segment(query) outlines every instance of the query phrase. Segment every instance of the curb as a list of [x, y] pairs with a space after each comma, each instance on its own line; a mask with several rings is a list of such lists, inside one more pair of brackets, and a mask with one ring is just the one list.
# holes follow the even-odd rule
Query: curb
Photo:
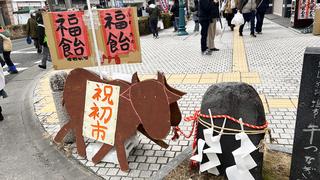
[[[39, 150], [45, 150], [48, 152], [42, 152], [45, 154], [50, 153], [50, 156], [59, 155], [57, 161], [64, 166], [69, 164], [62, 164], [60, 158], [62, 158], [68, 162], [69, 162], [72, 167], [61, 167], [61, 169], [68, 169], [72, 177], [82, 179], [102, 179], [102, 178], [89, 169], [85, 167], [78, 161], [72, 156], [69, 159], [62, 151], [58, 150], [57, 146], [53, 144], [48, 138], [42, 138], [41, 140], [37, 140], [35, 144]], [[42, 72], [35, 77], [31, 83], [27, 85], [27, 89], [24, 93], [24, 97], [23, 104], [21, 104], [23, 110], [22, 115], [22, 119], [30, 119], [34, 120], [30, 124], [28, 128], [29, 129], [28, 136], [33, 137], [39, 136], [39, 132], [42, 134], [46, 132], [39, 120], [37, 115], [35, 114], [33, 101], [35, 88], [39, 82], [39, 80], [43, 77], [48, 73], [50, 69]], [[77, 170], [76, 169], [84, 174], [74, 174], [73, 170]], [[39, 130], [38, 132], [31, 130], [35, 128]], [[30, 67], [31, 69], [37, 65]], [[87, 175], [87, 177], [83, 176], [83, 175]]]

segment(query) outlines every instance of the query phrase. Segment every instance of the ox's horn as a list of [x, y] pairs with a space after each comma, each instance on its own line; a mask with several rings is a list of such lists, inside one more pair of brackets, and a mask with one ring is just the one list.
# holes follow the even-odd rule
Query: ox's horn
[[164, 73], [158, 71], [157, 76], [157, 80], [163, 84], [165, 84], [165, 78]]
[[132, 77], [132, 81], [130, 82], [135, 83], [141, 82], [140, 81], [140, 80], [137, 74], [137, 72], [135, 72]]

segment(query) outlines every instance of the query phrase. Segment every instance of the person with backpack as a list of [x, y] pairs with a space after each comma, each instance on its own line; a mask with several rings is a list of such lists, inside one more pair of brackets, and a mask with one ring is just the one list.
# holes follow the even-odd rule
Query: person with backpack
[[39, 44], [43, 47], [42, 53], [43, 57], [42, 58], [40, 66], [39, 64], [38, 66], [43, 69], [47, 69], [46, 68], [47, 61], [51, 61], [51, 58], [49, 48], [47, 44], [47, 37], [45, 33], [45, 26], [42, 24], [44, 23], [43, 20], [42, 15], [41, 13], [37, 13], [37, 21], [38, 25], [37, 28]]
[[[5, 64], [8, 66], [8, 71], [10, 74], [14, 74], [18, 73], [18, 72], [15, 65], [14, 64], [11, 59], [11, 54], [10, 56], [12, 49], [12, 43], [8, 32], [6, 32], [0, 25], [0, 53], [3, 53], [3, 56]], [[3, 65], [3, 62], [2, 63]]]
[[147, 13], [149, 13], [149, 25], [151, 30], [153, 34], [153, 37], [156, 39], [158, 39], [158, 20], [160, 16], [160, 10], [157, 6], [157, 5], [153, 4], [155, 3], [150, 1], [148, 3], [148, 7], [146, 9]]
[[[34, 45], [37, 50], [38, 53], [40, 54], [42, 52], [41, 47], [38, 40], [37, 29], [36, 14], [35, 12], [31, 12], [30, 15], [30, 17], [27, 22], [26, 27], [27, 34], [27, 38], [31, 38], [34, 42]], [[31, 45], [31, 41], [30, 39], [30, 43]]]
[[239, 0], [238, 9], [239, 12], [243, 14], [244, 22], [245, 23], [241, 25], [239, 29], [239, 36], [243, 36], [243, 29], [246, 23], [246, 22], [250, 22], [250, 34], [252, 37], [256, 37], [255, 32], [255, 16], [257, 4], [256, 5], [256, 0]]

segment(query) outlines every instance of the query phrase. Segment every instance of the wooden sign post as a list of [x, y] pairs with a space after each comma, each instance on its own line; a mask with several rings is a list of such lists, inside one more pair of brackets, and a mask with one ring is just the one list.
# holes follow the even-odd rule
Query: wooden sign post
[[305, 52], [302, 73], [299, 97], [294, 139], [292, 159], [291, 169], [290, 180], [304, 179], [313, 180], [318, 180], [320, 176], [320, 48], [307, 48]]

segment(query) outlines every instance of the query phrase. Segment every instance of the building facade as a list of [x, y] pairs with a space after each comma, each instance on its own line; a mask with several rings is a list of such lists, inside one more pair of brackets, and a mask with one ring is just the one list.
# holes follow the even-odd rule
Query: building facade
[[29, 12], [31, 11], [29, 10], [36, 10], [44, 7], [45, 5], [45, 1], [47, 0], [0, 0], [0, 23], [2, 26], [6, 25], [25, 24], [30, 16]]

